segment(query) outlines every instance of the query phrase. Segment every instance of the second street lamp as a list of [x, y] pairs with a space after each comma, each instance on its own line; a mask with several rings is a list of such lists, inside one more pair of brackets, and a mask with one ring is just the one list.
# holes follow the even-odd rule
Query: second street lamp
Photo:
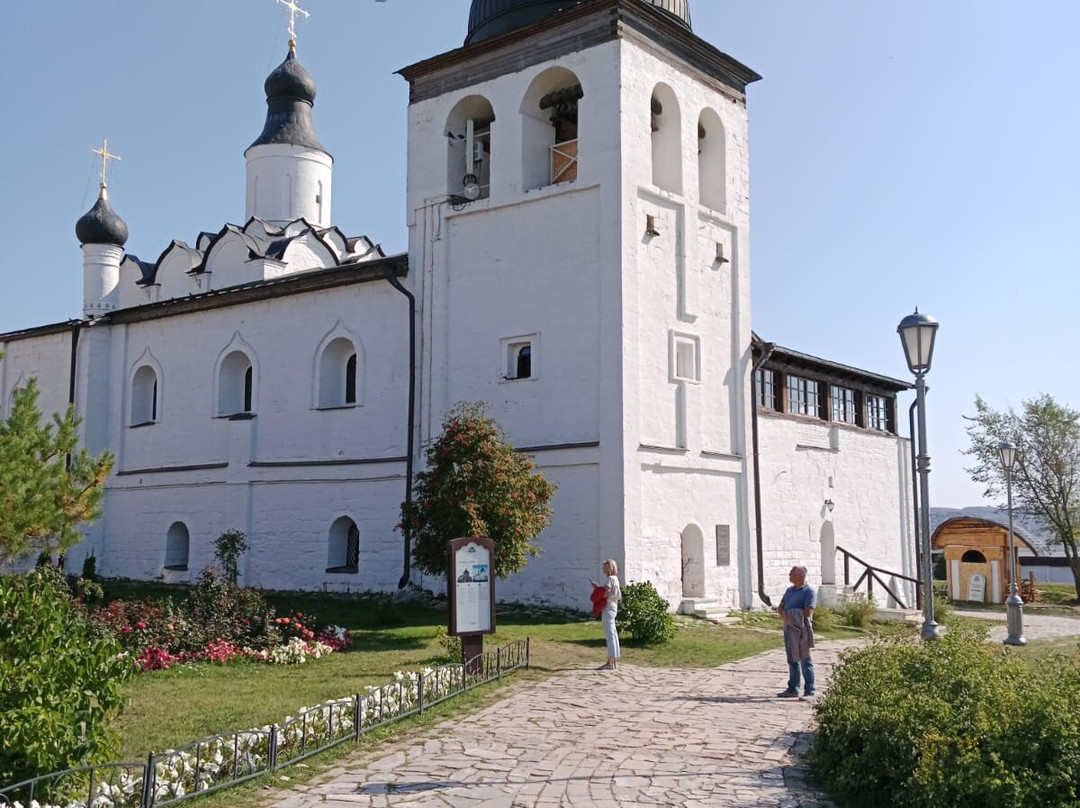
[[1023, 632], [1023, 601], [1018, 592], [1018, 586], [1014, 540], [1013, 516], [1011, 482], [1012, 471], [1017, 458], [1017, 447], [1009, 443], [1001, 443], [998, 448], [999, 456], [1006, 478], [1008, 522], [1010, 594], [1006, 602], [1008, 635], [1003, 644], [1021, 646], [1027, 644]]

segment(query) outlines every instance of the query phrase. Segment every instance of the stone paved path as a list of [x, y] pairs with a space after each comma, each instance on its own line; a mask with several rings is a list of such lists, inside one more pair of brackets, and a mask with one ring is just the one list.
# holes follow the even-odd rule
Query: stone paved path
[[[1029, 640], [1064, 638], [1072, 636], [1080, 636], [1080, 618], [1051, 615], [1042, 615], [1028, 611], [1023, 616], [1024, 636]], [[997, 621], [1002, 624], [992, 628], [990, 634], [992, 640], [1001, 642], [1008, 634], [1004, 613], [975, 610], [956, 610], [954, 613], [965, 617]]]
[[[465, 808], [525, 808], [645, 806], [799, 808], [833, 806], [810, 786], [801, 758], [808, 747], [813, 705], [774, 697], [786, 682], [786, 663], [781, 649], [707, 671], [626, 667], [615, 672], [572, 670], [525, 688], [483, 711], [438, 726], [422, 738], [380, 749], [376, 757], [354, 758], [308, 784], [277, 795], [272, 808], [311, 808], [324, 805]], [[839, 651], [851, 642], [823, 642], [814, 650], [819, 692], [824, 690]]]

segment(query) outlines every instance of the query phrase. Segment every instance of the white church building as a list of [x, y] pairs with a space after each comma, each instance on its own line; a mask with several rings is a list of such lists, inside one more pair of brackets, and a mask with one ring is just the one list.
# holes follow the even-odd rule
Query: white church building
[[650, 580], [675, 609], [710, 603], [720, 608], [755, 608], [777, 600], [792, 564], [805, 564], [814, 583], [842, 585], [843, 552], [895, 573], [914, 576], [910, 443], [898, 435], [897, 397], [909, 384], [768, 343], [752, 333], [747, 87], [760, 76], [693, 34], [688, 0], [473, 0], [465, 45], [399, 71], [409, 84], [407, 198], [408, 254], [390, 256], [332, 219], [333, 160], [314, 131], [315, 82], [291, 50], [266, 81], [267, 121], [245, 153], [247, 185], [243, 224], [215, 225], [190, 243], [170, 241], [154, 261], [124, 253], [128, 230], [105, 193], [75, 227], [83, 255], [84, 306], [80, 319], [0, 335], [0, 416], [10, 412], [12, 391], [36, 376], [46, 413], [75, 405], [88, 449], [116, 453], [101, 517], [66, 559], [73, 570], [92, 552], [102, 575], [190, 582], [213, 557], [213, 540], [228, 528], [244, 530], [252, 547], [242, 561], [242, 581], [267, 588], [391, 591], [405, 581], [440, 589], [410, 566], [407, 538], [396, 527], [405, 491], [446, 411], [459, 401], [480, 401], [558, 488], [541, 556], [499, 586], [499, 598], [586, 607], [585, 582], [607, 556], [618, 560], [628, 581]]

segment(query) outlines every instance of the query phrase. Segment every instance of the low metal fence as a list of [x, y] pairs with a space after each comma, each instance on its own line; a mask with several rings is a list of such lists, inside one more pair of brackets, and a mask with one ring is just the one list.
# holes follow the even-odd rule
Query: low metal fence
[[448, 665], [416, 673], [398, 674], [393, 682], [304, 710], [277, 725], [205, 738], [181, 749], [151, 754], [143, 763], [109, 763], [66, 770], [0, 788], [0, 806], [28, 808], [35, 801], [40, 808], [160, 808], [214, 792], [287, 767], [347, 741], [355, 741], [365, 733], [423, 711], [510, 672], [529, 666], [529, 643], [527, 639], [489, 651], [461, 664]]

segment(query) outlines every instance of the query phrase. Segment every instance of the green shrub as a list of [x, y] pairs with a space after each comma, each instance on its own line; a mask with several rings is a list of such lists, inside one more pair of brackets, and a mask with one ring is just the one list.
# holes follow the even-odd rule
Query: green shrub
[[1021, 656], [986, 643], [986, 629], [955, 628], [939, 641], [927, 642], [894, 639], [844, 653], [833, 673], [831, 687], [815, 707], [819, 727], [810, 754], [810, 765], [838, 801], [853, 808], [891, 806], [898, 808], [1010, 808], [1023, 805], [1066, 807], [1080, 805], [1076, 776], [1080, 763], [1080, 656], [1058, 657], [1030, 669]]
[[0, 578], [0, 783], [10, 783], [102, 760], [117, 750], [114, 736], [108, 730], [109, 721], [123, 709], [122, 684], [135, 673], [135, 666], [114, 640], [90, 636], [83, 614], [75, 602], [60, 570], [45, 566], [24, 574]]
[[943, 595], [939, 594], [935, 594], [934, 599], [934, 605], [935, 619], [939, 622], [951, 616], [954, 610], [954, 606], [953, 602]]
[[675, 631], [674, 620], [669, 611], [669, 604], [659, 594], [650, 582], [638, 582], [626, 585], [622, 590], [622, 600], [619, 605], [617, 623], [621, 631], [625, 631], [634, 641], [644, 644], [664, 644], [673, 639]]
[[436, 639], [443, 650], [442, 657], [451, 662], [456, 663], [462, 661], [462, 639], [458, 636], [452, 636], [448, 634], [446, 627], [439, 626], [436, 633]]
[[171, 650], [200, 651], [211, 641], [224, 640], [235, 645], [261, 648], [276, 645], [281, 638], [275, 623], [275, 614], [260, 590], [238, 587], [225, 578], [214, 567], [207, 567], [201, 573], [197, 584], [183, 603], [176, 607], [167, 604], [176, 642], [168, 645]]
[[830, 608], [826, 606], [817, 606], [813, 612], [812, 621], [814, 629], [820, 631], [827, 631], [835, 628], [837, 619], [836, 613]]
[[239, 530], [231, 529], [219, 535], [215, 542], [215, 556], [224, 576], [231, 584], [236, 585], [239, 577], [239, 559], [249, 548], [245, 533]]
[[868, 628], [871, 624], [877, 608], [876, 603], [861, 593], [856, 593], [841, 609], [841, 615], [845, 624], [857, 628]]

